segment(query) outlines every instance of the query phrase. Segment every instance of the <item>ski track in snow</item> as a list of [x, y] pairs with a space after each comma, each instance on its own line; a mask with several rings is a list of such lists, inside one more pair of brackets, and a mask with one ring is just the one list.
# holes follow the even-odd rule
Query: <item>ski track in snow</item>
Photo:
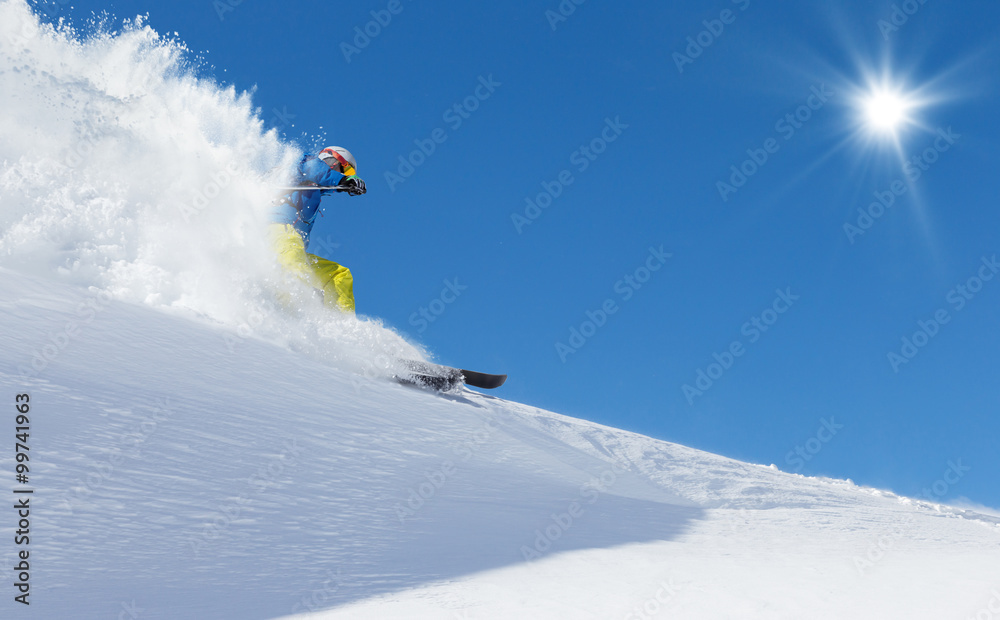
[[[20, 372], [94, 292], [0, 269], [0, 305], [4, 318], [0, 394], [31, 393], [33, 408], [33, 564], [33, 614], [47, 618], [112, 618], [134, 601], [145, 618], [271, 618], [306, 614], [320, 618], [604, 618], [679, 617], [704, 618], [966, 618], [987, 604], [1000, 579], [1000, 518], [899, 497], [843, 481], [803, 478], [468, 391], [442, 396], [380, 380], [363, 380], [264, 340], [248, 339], [236, 355], [225, 346], [224, 328], [115, 300], [71, 338], [35, 377]], [[11, 432], [1, 434], [0, 471], [13, 471]], [[549, 528], [538, 558], [525, 562], [523, 548], [535, 546]], [[580, 506], [571, 524], [564, 520], [574, 502]], [[8, 518], [0, 527], [9, 542], [13, 529]]]

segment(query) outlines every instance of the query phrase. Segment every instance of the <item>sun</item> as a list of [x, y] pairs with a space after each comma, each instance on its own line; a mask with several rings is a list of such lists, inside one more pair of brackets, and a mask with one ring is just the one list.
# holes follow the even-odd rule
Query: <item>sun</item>
[[862, 103], [865, 119], [871, 130], [877, 133], [897, 135], [901, 128], [909, 121], [907, 113], [912, 106], [904, 97], [898, 94], [886, 91], [877, 91], [870, 94]]
[[880, 79], [872, 77], [866, 80], [867, 84], [857, 87], [852, 98], [857, 117], [858, 127], [870, 143], [900, 144], [906, 131], [920, 124], [918, 117], [921, 109], [927, 104], [926, 96], [917, 91], [908, 90], [902, 81], [886, 75]]

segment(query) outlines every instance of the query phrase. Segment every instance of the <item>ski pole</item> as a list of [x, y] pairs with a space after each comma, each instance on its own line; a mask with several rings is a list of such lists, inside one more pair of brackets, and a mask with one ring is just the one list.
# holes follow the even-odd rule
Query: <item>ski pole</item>
[[284, 187], [275, 187], [274, 189], [281, 191], [327, 191], [344, 192], [349, 191], [354, 188], [339, 186], [286, 186]]

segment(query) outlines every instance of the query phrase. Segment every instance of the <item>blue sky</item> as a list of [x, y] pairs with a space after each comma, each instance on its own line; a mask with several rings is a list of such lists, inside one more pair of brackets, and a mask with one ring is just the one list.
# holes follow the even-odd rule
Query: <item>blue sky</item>
[[[51, 12], [79, 23], [98, 10], [123, 18], [143, 13], [160, 33], [174, 32], [208, 62], [203, 74], [254, 92], [263, 118], [306, 149], [335, 143], [353, 150], [370, 191], [363, 199], [333, 198], [313, 234], [315, 251], [353, 268], [359, 313], [376, 316], [429, 347], [445, 363], [511, 375], [501, 396], [722, 454], [809, 475], [830, 475], [914, 495], [1000, 506], [997, 353], [1000, 348], [1000, 282], [989, 262], [1000, 250], [994, 164], [998, 156], [997, 39], [1000, 8], [989, 2], [863, 2], [772, 4], [752, 0], [697, 2], [430, 3], [376, 0], [349, 3], [180, 0], [164, 3], [76, 0], [48, 3]], [[857, 96], [873, 77], [885, 78], [922, 100], [895, 142], [859, 132]]]

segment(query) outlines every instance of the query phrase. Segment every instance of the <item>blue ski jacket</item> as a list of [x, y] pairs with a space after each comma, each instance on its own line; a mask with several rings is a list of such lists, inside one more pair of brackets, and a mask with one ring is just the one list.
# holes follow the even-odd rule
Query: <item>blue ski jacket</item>
[[[319, 214], [322, 197], [335, 193], [328, 190], [308, 190], [291, 192], [280, 199], [280, 203], [272, 211], [271, 222], [292, 225], [303, 238], [304, 242], [308, 245], [309, 235], [315, 221]], [[337, 186], [345, 176], [332, 169], [315, 155], [306, 155], [299, 163], [293, 185], [316, 184], [322, 186]]]

